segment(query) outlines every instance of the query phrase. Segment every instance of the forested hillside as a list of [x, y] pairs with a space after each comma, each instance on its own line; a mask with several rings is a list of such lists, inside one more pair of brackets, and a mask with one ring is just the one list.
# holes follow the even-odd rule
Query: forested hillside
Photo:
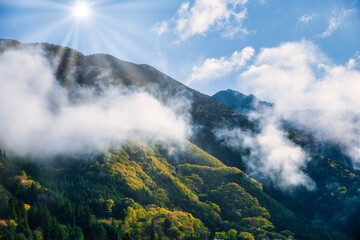
[[[79, 132], [80, 136], [70, 135], [70, 142], [55, 141], [59, 146], [49, 146], [45, 140], [39, 148], [30, 148], [23, 154], [1, 146], [0, 163], [0, 239], [248, 239], [356, 239], [358, 222], [357, 212], [350, 209], [342, 220], [336, 208], [351, 208], [356, 206], [360, 180], [358, 171], [335, 159], [331, 159], [317, 152], [313, 154], [306, 173], [316, 182], [318, 189], [314, 192], [299, 187], [292, 192], [285, 192], [268, 182], [261, 182], [248, 175], [246, 160], [250, 150], [246, 147], [235, 149], [226, 144], [227, 139], [219, 139], [214, 129], [225, 128], [239, 128], [248, 132], [259, 132], [259, 123], [225, 105], [213, 98], [189, 88], [148, 65], [139, 65], [123, 61], [109, 55], [98, 54], [86, 56], [72, 49], [49, 44], [24, 44], [9, 40], [1, 40], [0, 55], [11, 49], [40, 48], [49, 64], [60, 89], [68, 99], [64, 109], [80, 109], [83, 102], [95, 103], [90, 112], [102, 107], [111, 108], [107, 103], [113, 101], [113, 94], [99, 102], [95, 100], [103, 94], [104, 89], [115, 89], [136, 94], [157, 104], [159, 112], [150, 112], [146, 116], [155, 122], [165, 123], [159, 115], [166, 106], [165, 113], [171, 116], [170, 108], [176, 117], [183, 116], [190, 132], [182, 142], [161, 137], [166, 134], [160, 126], [158, 136], [153, 137], [152, 126], [140, 128], [150, 131], [146, 134], [138, 134], [137, 128], [131, 130], [129, 135], [113, 134], [113, 129], [96, 128], [96, 134], [110, 134], [111, 140], [106, 137], [99, 139], [112, 143], [90, 151], [86, 148], [102, 141], [87, 139], [89, 128]], [[307, 135], [301, 131], [288, 127], [289, 139], [299, 146], [303, 146]], [[50, 112], [55, 116], [61, 115], [59, 103], [55, 101], [49, 103]], [[58, 129], [54, 130], [50, 128], [56, 140], [67, 134]], [[91, 143], [76, 153], [73, 149], [82, 141]], [[124, 94], [118, 107], [124, 103], [134, 95]], [[76, 120], [90, 117], [89, 111], [83, 111]], [[127, 124], [145, 123], [131, 119]], [[1, 140], [7, 143], [6, 136], [2, 135]], [[59, 125], [67, 128], [68, 121]], [[34, 142], [38, 141], [38, 135], [33, 135]]]
[[280, 239], [292, 238], [294, 234], [284, 228], [288, 221], [295, 221], [294, 215], [274, 201], [268, 201], [269, 207], [284, 211], [280, 219], [273, 220], [284, 223], [279, 228], [275, 228], [269, 213], [250, 192], [261, 197], [263, 193], [261, 184], [247, 176], [241, 170], [231, 167], [227, 167], [218, 160], [190, 143], [186, 143], [186, 151], [171, 157], [161, 146], [151, 145], [138, 141], [133, 141], [120, 146], [116, 146], [96, 156], [73, 159], [59, 158], [49, 165], [44, 166], [31, 160], [19, 159], [9, 159], [2, 151], [1, 158], [2, 187], [1, 192], [1, 213], [2, 223], [1, 234], [4, 239], [85, 239], [119, 239], [123, 238], [144, 239], [206, 239], [210, 237], [236, 239], [241, 236], [247, 239], [257, 236]]

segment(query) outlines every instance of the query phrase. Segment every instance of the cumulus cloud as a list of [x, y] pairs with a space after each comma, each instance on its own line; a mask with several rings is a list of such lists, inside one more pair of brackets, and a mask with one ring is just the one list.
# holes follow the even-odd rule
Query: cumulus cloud
[[347, 65], [337, 65], [324, 55], [318, 47], [312, 42], [303, 40], [299, 42], [288, 42], [273, 48], [263, 48], [255, 58], [254, 64], [250, 66], [247, 70], [240, 75], [239, 86], [247, 91], [252, 92], [261, 98], [265, 98], [276, 103], [279, 108], [286, 109], [322, 109], [338, 111], [345, 110], [350, 110], [357, 111], [360, 106], [358, 90], [360, 86], [360, 72], [354, 69], [349, 69]]
[[249, 60], [251, 59], [254, 54], [254, 49], [251, 47], [246, 47], [240, 51], [236, 51], [229, 57], [222, 57], [219, 59], [212, 58], [206, 59], [201, 65], [192, 67], [192, 72], [189, 78], [186, 83], [190, 84], [196, 81], [205, 81], [216, 78], [224, 76], [232, 72], [240, 69], [244, 67]]
[[239, 129], [218, 129], [214, 132], [218, 139], [223, 140], [226, 145], [236, 149], [249, 149], [250, 153], [244, 157], [248, 172], [252, 176], [265, 182], [271, 182], [274, 186], [284, 190], [291, 190], [296, 187], [302, 186], [309, 190], [315, 190], [315, 184], [307, 174], [303, 171], [306, 166], [306, 163], [309, 159], [306, 153], [298, 146], [287, 139], [287, 134], [280, 128], [278, 116], [271, 111], [262, 114], [262, 119], [255, 117], [254, 119], [260, 120], [260, 133], [245, 132]]
[[221, 30], [223, 36], [232, 38], [239, 33], [247, 34], [247, 30], [242, 25], [243, 22], [247, 14], [247, 10], [244, 6], [247, 2], [247, 0], [196, 0], [192, 7], [189, 1], [182, 4], [173, 18], [160, 22], [156, 23], [152, 29], [160, 35], [170, 31], [174, 33], [179, 37], [180, 41], [183, 41], [197, 34], [204, 34], [209, 31], [214, 29]]
[[[349, 68], [348, 63], [343, 65], [336, 64], [326, 57], [314, 43], [306, 41], [289, 42], [273, 48], [263, 48], [255, 58], [254, 64], [240, 76], [239, 86], [242, 90], [253, 92], [259, 97], [276, 103], [278, 112], [282, 114], [286, 119], [305, 130], [311, 131], [319, 140], [329, 140], [338, 143], [351, 158], [355, 167], [360, 164], [360, 142], [359, 121], [360, 97], [359, 93], [360, 85], [360, 71], [353, 68]], [[306, 109], [314, 111], [302, 111]]]
[[346, 18], [348, 16], [356, 10], [353, 9], [343, 9], [339, 10], [333, 11], [328, 23], [328, 27], [327, 28], [322, 34], [318, 35], [319, 37], [324, 38], [328, 37], [331, 35], [339, 28]]
[[56, 154], [87, 153], [103, 149], [113, 144], [119, 144], [131, 137], [137, 137], [149, 140], [168, 142], [180, 142], [185, 139], [189, 131], [186, 121], [186, 117], [177, 114], [169, 107], [165, 106], [147, 93], [126, 91], [113, 88], [106, 88], [100, 93], [90, 88], [80, 87], [76, 89], [78, 100], [73, 102], [69, 95], [69, 90], [60, 85], [55, 78], [49, 62], [43, 57], [43, 53], [37, 48], [22, 50], [10, 50], [0, 54], [0, 147], [7, 150], [23, 155], [48, 156]]
[[265, 97], [269, 100], [276, 103], [278, 107], [283, 108], [298, 109], [303, 107], [308, 108], [314, 107], [313, 102], [308, 98], [308, 94], [303, 94], [309, 90], [313, 90], [315, 86], [316, 76], [322, 75], [323, 65], [327, 60], [320, 51], [312, 42], [305, 41], [299, 42], [288, 42], [274, 48], [263, 48], [255, 58], [254, 62], [246, 71], [241, 74], [240, 78], [239, 87], [246, 92], [251, 92], [261, 98]]

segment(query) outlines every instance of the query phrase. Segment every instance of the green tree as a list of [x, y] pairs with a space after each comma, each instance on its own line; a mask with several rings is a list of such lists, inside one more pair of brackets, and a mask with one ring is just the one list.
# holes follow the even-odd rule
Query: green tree
[[106, 209], [108, 214], [111, 215], [112, 211], [112, 207], [115, 205], [113, 200], [112, 199], [108, 199], [107, 201], [106, 199]]
[[69, 240], [84, 240], [84, 236], [82, 231], [80, 227], [76, 226], [72, 227], [67, 227], [69, 228], [68, 232]]
[[242, 240], [255, 240], [255, 239], [251, 233], [247, 232], [241, 232], [239, 235], [239, 239]]

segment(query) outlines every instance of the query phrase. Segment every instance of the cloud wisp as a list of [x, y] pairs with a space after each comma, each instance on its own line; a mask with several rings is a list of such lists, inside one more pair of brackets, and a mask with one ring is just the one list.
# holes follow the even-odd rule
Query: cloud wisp
[[171, 32], [177, 35], [180, 41], [184, 41], [195, 35], [204, 35], [209, 31], [215, 29], [221, 31], [222, 36], [232, 38], [240, 33], [247, 34], [248, 32], [242, 25], [243, 22], [247, 15], [247, 10], [245, 6], [248, 0], [196, 0], [192, 6], [189, 1], [182, 4], [173, 18], [159, 22], [154, 25], [153, 29], [158, 35], [162, 35], [168, 32]]
[[239, 70], [244, 67], [254, 54], [254, 49], [251, 47], [246, 47], [240, 51], [236, 51], [229, 57], [222, 57], [218, 59], [213, 58], [207, 59], [200, 65], [192, 67], [192, 72], [186, 83], [188, 85], [194, 82], [199, 82], [208, 81], [215, 78], [223, 77], [231, 72]]
[[301, 23], [307, 24], [311, 22], [314, 18], [316, 15], [314, 14], [306, 14], [304, 15], [300, 17], [299, 16], [298, 22]]
[[360, 66], [360, 52], [356, 52], [352, 58], [350, 58], [347, 64], [347, 68], [350, 69], [355, 69]]
[[333, 11], [331, 16], [329, 20], [327, 29], [321, 34], [318, 35], [318, 37], [322, 38], [326, 38], [330, 36], [339, 28], [346, 18], [347, 17], [355, 11], [354, 9], [343, 9], [339, 10]]
[[31, 48], [20, 50], [9, 50], [0, 55], [0, 117], [0, 147], [16, 154], [36, 156], [50, 156], [58, 154], [87, 153], [95, 151], [100, 151], [113, 144], [119, 144], [131, 137], [136, 137], [151, 141], [174, 142], [180, 142], [184, 140], [189, 132], [186, 117], [177, 114], [169, 107], [165, 106], [147, 93], [126, 91], [113, 88], [104, 88], [101, 93], [97, 92], [90, 88], [80, 87], [71, 91], [76, 91], [79, 98], [75, 103], [70, 99], [68, 89], [60, 85], [55, 78], [51, 67], [48, 61], [43, 55], [42, 51], [37, 48]]
[[259, 133], [244, 131], [238, 128], [232, 129], [219, 129], [215, 130], [215, 134], [219, 140], [223, 140], [224, 144], [235, 149], [250, 149], [249, 154], [244, 156], [245, 163], [249, 174], [265, 183], [271, 183], [276, 187], [282, 190], [290, 191], [299, 186], [305, 187], [308, 190], [314, 190], [316, 186], [312, 179], [304, 172], [306, 164], [309, 159], [307, 155], [301, 148], [290, 141], [287, 137], [286, 133], [282, 130], [278, 116], [274, 111], [270, 110], [261, 113], [261, 119], [258, 113], [250, 113], [250, 117], [254, 120], [258, 120], [260, 124], [260, 129]]

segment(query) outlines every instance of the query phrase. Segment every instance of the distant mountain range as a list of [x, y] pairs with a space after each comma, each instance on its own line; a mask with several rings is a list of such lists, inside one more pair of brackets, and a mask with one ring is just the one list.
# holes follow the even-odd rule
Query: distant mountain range
[[[314, 140], [310, 134], [288, 127], [288, 139], [301, 148], [306, 146], [310, 160], [304, 171], [316, 182], [317, 189], [311, 192], [299, 187], [289, 192], [283, 192], [267, 182], [260, 182], [248, 175], [244, 157], [250, 153], [248, 148], [232, 149], [214, 135], [214, 130], [222, 127], [228, 129], [239, 128], [247, 132], [257, 132], [258, 124], [246, 115], [251, 112], [273, 107], [272, 103], [261, 101], [253, 95], [248, 96], [232, 90], [221, 91], [210, 97], [186, 86], [149, 65], [130, 63], [106, 54], [97, 54], [86, 56], [72, 49], [51, 44], [25, 44], [12, 40], [0, 40], [0, 54], [11, 49], [22, 49], [35, 46], [42, 48], [49, 62], [59, 59], [53, 73], [58, 82], [69, 90], [70, 96], [73, 91], [93, 89], [101, 92], [101, 86], [147, 92], [165, 105], [180, 96], [185, 97], [190, 103], [192, 134], [181, 148], [170, 144], [131, 139], [119, 145], [115, 145], [96, 154], [61, 155], [42, 162], [30, 157], [23, 157], [8, 153], [7, 149], [0, 150], [0, 239], [196, 239], [348, 239], [359, 239], [360, 234], [359, 205], [360, 172], [338, 160], [335, 153], [333, 159], [312, 148]], [[332, 148], [322, 148], [328, 153]]]
[[220, 102], [229, 107], [235, 111], [245, 114], [247, 114], [253, 111], [261, 111], [267, 108], [272, 108], [275, 104], [264, 101], [259, 100], [257, 97], [252, 94], [248, 95], [245, 95], [240, 92], [233, 90], [230, 89], [226, 90], [220, 91], [213, 95], [212, 97], [216, 99]]

